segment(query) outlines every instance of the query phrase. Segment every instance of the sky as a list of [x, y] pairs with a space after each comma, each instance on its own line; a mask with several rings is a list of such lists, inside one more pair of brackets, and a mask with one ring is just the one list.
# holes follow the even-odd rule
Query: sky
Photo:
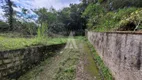
[[[56, 9], [57, 10], [59, 10], [65, 7], [68, 7], [70, 5], [68, 4], [74, 3], [75, 4], [76, 3], [77, 4], [81, 2], [78, 0], [10, 0], [12, 1], [19, 7], [13, 9], [15, 10], [20, 13], [21, 13], [22, 9], [21, 11], [21, 8], [24, 8], [29, 10], [29, 16], [35, 15], [37, 14], [33, 13], [31, 9], [36, 9], [44, 7], [49, 9], [50, 8], [52, 7]], [[4, 13], [3, 12], [1, 8], [0, 9], [0, 20], [4, 19], [3, 16]], [[0, 5], [1, 7], [1, 2]]]

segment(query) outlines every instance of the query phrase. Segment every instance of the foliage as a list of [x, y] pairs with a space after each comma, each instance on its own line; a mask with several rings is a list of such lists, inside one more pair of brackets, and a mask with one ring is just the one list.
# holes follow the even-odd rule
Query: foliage
[[110, 72], [108, 68], [109, 67], [106, 67], [103, 61], [97, 53], [92, 45], [88, 42], [87, 42], [89, 47], [90, 47], [92, 54], [93, 52], [94, 58], [98, 67], [101, 72], [102, 70], [102, 73], [101, 73], [103, 76], [104, 80], [113, 80], [113, 77]]
[[[20, 21], [21, 20], [13, 17], [18, 17], [15, 11], [13, 11], [13, 7], [17, 7], [16, 6], [11, 0], [4, 0], [6, 4], [3, 7], [5, 14], [9, 20], [9, 24], [10, 24], [13, 30], [27, 35], [36, 35], [37, 33], [37, 25], [42, 25], [42, 23], [48, 24], [48, 28], [46, 28], [45, 32], [50, 35], [51, 34], [67, 35], [71, 32], [69, 31], [74, 31], [77, 35], [77, 33], [81, 33], [82, 34], [86, 28], [87, 25], [88, 29], [94, 29], [97, 31], [105, 31], [117, 29], [120, 27], [127, 26], [127, 22], [130, 23], [130, 21], [129, 21], [124, 20], [131, 15], [128, 15], [137, 9], [133, 7], [142, 7], [142, 0], [80, 0], [83, 2], [79, 4], [70, 4], [70, 6], [68, 7], [66, 7], [61, 10], [57, 11], [53, 8], [52, 7], [49, 9], [44, 8], [40, 8], [36, 10], [32, 10], [38, 15], [38, 19], [36, 22]], [[22, 14], [27, 15], [28, 10], [24, 8], [22, 8]], [[29, 17], [25, 20], [27, 20], [31, 19], [31, 17]], [[137, 24], [134, 23], [134, 25], [138, 24], [139, 22], [135, 23]], [[22, 19], [20, 15], [19, 18], [21, 18]], [[127, 17], [126, 18], [122, 18], [125, 17]], [[4, 24], [2, 23], [0, 23], [0, 24]]]
[[88, 19], [88, 24], [87, 22], [88, 29], [90, 29], [96, 24], [99, 22], [99, 18], [103, 17], [104, 11], [104, 9], [99, 5], [101, 4], [92, 4], [94, 3], [88, 5], [88, 6], [85, 10], [82, 15], [82, 17], [87, 17]]
[[109, 12], [105, 15], [103, 16], [105, 17], [100, 18], [100, 22], [96, 25], [94, 26], [96, 26], [96, 30], [94, 31], [110, 31], [117, 30], [115, 29], [120, 27], [116, 25], [122, 20], [120, 19], [124, 19], [122, 18], [129, 16], [131, 13], [137, 10], [136, 8], [125, 8], [123, 9], [119, 9], [117, 12], [113, 11]]
[[92, 4], [89, 4], [85, 10], [82, 15], [84, 18], [84, 16], [91, 17], [93, 16], [91, 15], [97, 15], [104, 12], [103, 8], [99, 5], [101, 4], [96, 4], [90, 3]]
[[[58, 12], [58, 17], [57, 15], [57, 11], [52, 8], [49, 10], [45, 9], [47, 8], [42, 8], [40, 9], [35, 11], [38, 15], [39, 16], [38, 21], [43, 27], [45, 25], [43, 24], [48, 24], [48, 28], [46, 28], [46, 33], [51, 33], [58, 34], [60, 32], [64, 31], [65, 29], [64, 25], [62, 21], [63, 18], [65, 21], [66, 18], [64, 17], [68, 14], [62, 14]], [[65, 16], [60, 16], [63, 15]]]
[[56, 11], [55, 10], [51, 8], [51, 10], [50, 11], [45, 8], [41, 8], [37, 10], [35, 10], [35, 13], [39, 16], [38, 21], [41, 25], [43, 22], [46, 23], [50, 24], [54, 22], [55, 20], [56, 22]]
[[70, 12], [71, 10], [70, 16], [71, 20], [69, 26], [69, 30], [74, 31], [83, 29], [82, 30], [86, 29], [85, 28], [84, 24], [85, 26], [85, 22], [84, 18], [81, 17], [83, 11], [85, 11], [81, 8], [82, 6], [83, 5], [72, 4], [70, 5], [71, 9]]
[[12, 1], [10, 0], [4, 0], [4, 2], [1, 2], [6, 4], [2, 6], [3, 9], [5, 13], [6, 18], [7, 17], [9, 25], [9, 30], [12, 30], [13, 28], [13, 18], [14, 12], [13, 7], [16, 7]]
[[45, 34], [45, 33], [47, 29], [48, 28], [46, 23], [42, 23], [42, 25], [38, 27], [37, 35], [39, 39], [42, 39], [46, 37]]
[[[83, 18], [84, 16], [87, 20], [87, 24], [86, 24], [88, 29], [92, 30], [92, 29], [96, 31], [106, 31], [123, 30], [134, 30], [134, 28], [140, 26], [141, 28], [141, 21], [139, 20], [138, 19], [138, 15], [140, 15], [139, 18], [141, 15], [139, 13], [134, 15], [137, 15], [137, 17], [133, 15], [130, 15], [131, 13], [137, 11], [135, 10], [139, 10], [140, 9], [136, 7], [142, 7], [142, 1], [140, 0], [82, 0], [83, 5], [84, 4], [87, 4], [87, 6], [85, 10], [82, 15]], [[137, 19], [135, 19], [136, 17]]]
[[37, 29], [38, 27], [36, 26], [38, 25], [33, 22], [24, 22], [26, 21], [21, 22], [19, 21], [13, 20], [14, 23], [13, 32], [18, 32], [19, 34], [30, 35], [36, 35], [37, 33]]
[[23, 27], [20, 28], [23, 28], [24, 31], [22, 32], [25, 33], [27, 35], [35, 35], [36, 34], [37, 26], [35, 23], [31, 22], [25, 22], [27, 23], [23, 23]]
[[[121, 20], [124, 20], [124, 17], [130, 17], [131, 15], [130, 16], [131, 13], [136, 11], [138, 8], [130, 7], [132, 8], [127, 8], [119, 9], [116, 11], [102, 12], [101, 12], [98, 14], [92, 14], [91, 17], [89, 17], [87, 25], [88, 29], [91, 29], [92, 31], [92, 29], [96, 31], [110, 31], [117, 30], [120, 26], [121, 28], [120, 24]], [[100, 17], [97, 17], [98, 16]]]
[[[119, 30], [121, 28], [121, 29], [124, 29], [125, 28], [126, 31], [126, 27], [128, 27], [134, 30], [136, 27], [139, 27], [137, 28], [138, 29], [138, 28], [142, 28], [142, 9], [141, 8], [140, 9], [138, 9], [130, 14], [131, 14], [122, 18], [121, 21], [119, 22], [117, 26], [119, 27]], [[132, 24], [133, 24], [133, 25]], [[130, 26], [131, 25], [131, 26]], [[134, 25], [134, 26], [133, 25]], [[132, 28], [131, 27], [132, 27]]]
[[108, 10], [115, 10], [120, 8], [131, 7], [142, 7], [142, 0], [107, 0], [107, 2], [106, 2]]
[[124, 8], [128, 7], [126, 8], [131, 7], [142, 7], [142, 0], [81, 0], [83, 4], [87, 4], [88, 5], [93, 3], [94, 4], [98, 3], [102, 5], [101, 6], [105, 9], [109, 11], [112, 10], [116, 10], [122, 8], [120, 9]]
[[[24, 8], [21, 8], [22, 12], [21, 13], [23, 15], [17, 15], [20, 13], [17, 13], [14, 11], [11, 13], [6, 13], [7, 17], [9, 15], [7, 14], [12, 15], [10, 20], [13, 22], [10, 22], [15, 24], [12, 24], [13, 28], [12, 26], [13, 31], [22, 33], [28, 35], [32, 35], [34, 34], [35, 36], [36, 32], [35, 32], [37, 29], [37, 25], [42, 25], [42, 23], [44, 23], [48, 24], [48, 30], [47, 28], [46, 33], [51, 33], [63, 35], [67, 35], [71, 32], [69, 31], [75, 31], [73, 32], [79, 33], [79, 30], [82, 35], [83, 31], [86, 27], [86, 19], [83, 17], [81, 17], [82, 14], [85, 9], [85, 5], [84, 5], [80, 3], [81, 4], [70, 4], [70, 6], [68, 7], [66, 7], [61, 10], [57, 11], [53, 8], [52, 7], [49, 9], [44, 8], [40, 8], [35, 10], [33, 10], [38, 16], [38, 20], [34, 23], [28, 20], [33, 19], [30, 17], [27, 18], [27, 16], [28, 10]], [[7, 2], [7, 5], [3, 5], [6, 7], [4, 8], [3, 8], [5, 12], [8, 12], [10, 10]], [[12, 4], [12, 8], [11, 8], [13, 11], [13, 7], [17, 7], [16, 6], [13, 2]], [[6, 1], [10, 1], [12, 0], [8, 0]]]
[[47, 45], [56, 44], [65, 43], [67, 40], [67, 38], [46, 38], [40, 39], [36, 37], [30, 38], [21, 38], [15, 37], [15, 38], [3, 36], [0, 36], [0, 51], [9, 50], [18, 49], [27, 47], [31, 46], [42, 45]]
[[62, 10], [58, 11], [56, 11], [56, 10], [52, 8], [48, 10], [46, 8], [42, 8], [38, 10], [35, 11], [38, 15], [39, 16], [38, 21], [40, 24], [43, 22], [48, 24], [48, 31], [49, 35], [51, 33], [64, 35], [68, 35], [70, 31], [76, 31], [77, 33], [77, 30], [83, 29], [84, 31], [85, 27], [85, 19], [81, 17], [81, 15], [84, 10], [84, 7], [83, 9], [81, 4], [70, 4], [70, 7], [63, 8]]
[[7, 29], [9, 27], [8, 24], [4, 23], [6, 22], [0, 21], [0, 28], [3, 32], [3, 29]]

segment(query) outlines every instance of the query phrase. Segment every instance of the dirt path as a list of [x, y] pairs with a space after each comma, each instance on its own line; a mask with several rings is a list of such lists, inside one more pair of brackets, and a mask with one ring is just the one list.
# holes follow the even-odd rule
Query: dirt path
[[94, 62], [93, 58], [89, 49], [87, 46], [87, 44], [78, 40], [76, 40], [72, 39], [68, 41], [67, 46], [61, 51], [56, 53], [58, 54], [53, 57], [48, 58], [47, 60], [41, 63], [42, 64], [36, 67], [19, 78], [19, 80], [101, 80], [99, 76], [99, 74], [96, 66]]
[[80, 58], [77, 68], [76, 73], [77, 71], [76, 75], [77, 73], [76, 80], [101, 80], [101, 78], [99, 72], [93, 59], [93, 56], [92, 56], [87, 44], [88, 43], [82, 42], [80, 45], [80, 49], [79, 49], [81, 54], [79, 55], [81, 55]]

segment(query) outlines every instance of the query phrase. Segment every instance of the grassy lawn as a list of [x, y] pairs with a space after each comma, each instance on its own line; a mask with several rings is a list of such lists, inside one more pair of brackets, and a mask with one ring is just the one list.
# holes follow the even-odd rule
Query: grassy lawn
[[8, 50], [17, 49], [18, 49], [31, 46], [42, 45], [47, 45], [56, 44], [65, 43], [67, 40], [67, 38], [39, 38], [35, 37], [31, 38], [16, 38], [18, 37], [12, 38], [10, 37], [0, 36], [0, 51]]

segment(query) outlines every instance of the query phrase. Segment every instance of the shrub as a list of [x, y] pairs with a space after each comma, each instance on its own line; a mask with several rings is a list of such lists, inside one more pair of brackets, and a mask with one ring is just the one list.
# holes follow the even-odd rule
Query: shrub
[[38, 38], [43, 38], [47, 36], [45, 35], [47, 30], [47, 24], [46, 23], [42, 23], [42, 25], [38, 27], [38, 32], [37, 30]]
[[118, 28], [118, 30], [135, 30], [137, 28], [142, 28], [142, 9], [139, 9], [135, 11], [130, 14], [130, 15], [123, 17], [121, 21], [117, 24]]
[[6, 22], [0, 21], [0, 28], [1, 30], [6, 29], [10, 28], [9, 27], [8, 24], [4, 23]]
[[82, 15], [82, 17], [87, 17], [88, 19], [88, 24], [87, 22], [88, 29], [94, 28], [93, 27], [94, 25], [98, 23], [100, 17], [102, 17], [104, 13], [104, 9], [102, 8], [100, 4], [92, 4], [94, 3], [90, 4], [89, 5], [86, 9]]
[[127, 8], [119, 9], [116, 11], [110, 11], [103, 15], [104, 14], [99, 14], [99, 16], [97, 19], [97, 22], [95, 22], [96, 18], [95, 20], [94, 16], [97, 17], [98, 15], [97, 16], [95, 15], [91, 15], [93, 16], [88, 19], [89, 20], [87, 24], [88, 28], [90, 28], [92, 31], [92, 29], [96, 31], [111, 31], [115, 30], [119, 28], [121, 23], [119, 23], [123, 20], [125, 20], [126, 23], [126, 20], [124, 18], [126, 17], [127, 18], [133, 15], [130, 14], [134, 12], [139, 9], [137, 8], [131, 7], [133, 8]]

